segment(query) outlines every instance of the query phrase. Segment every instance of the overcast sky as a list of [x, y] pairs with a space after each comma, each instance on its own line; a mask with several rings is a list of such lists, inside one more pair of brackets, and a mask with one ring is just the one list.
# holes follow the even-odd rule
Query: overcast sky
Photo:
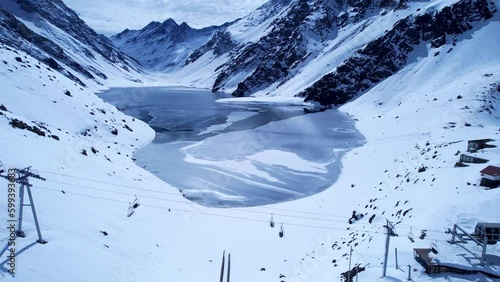
[[186, 21], [191, 27], [200, 28], [212, 25], [218, 25], [244, 16], [268, 0], [209, 0], [205, 1], [201, 0], [63, 0], [65, 4], [77, 12], [82, 19], [97, 32], [109, 35], [115, 34], [127, 28], [132, 29], [140, 29], [152, 21], [157, 21], [162, 22], [168, 18], [172, 18], [179, 24]]

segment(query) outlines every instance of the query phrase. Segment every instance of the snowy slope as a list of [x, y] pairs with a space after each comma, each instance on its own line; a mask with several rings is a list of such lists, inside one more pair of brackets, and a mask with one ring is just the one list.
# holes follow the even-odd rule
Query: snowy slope
[[[396, 231], [401, 235], [391, 240], [391, 248], [398, 247], [400, 265], [411, 265], [418, 270], [412, 273], [413, 281], [431, 281], [412, 257], [412, 247], [426, 247], [436, 242], [457, 252], [451, 259], [459, 258], [464, 249], [445, 245], [450, 236], [443, 232], [457, 221], [471, 229], [477, 221], [494, 221], [498, 214], [497, 204], [500, 190], [486, 190], [466, 183], [478, 183], [480, 166], [454, 168], [456, 150], [464, 151], [467, 138], [498, 138], [498, 113], [477, 112], [483, 105], [482, 99], [491, 100], [498, 109], [498, 93], [487, 93], [483, 87], [499, 80], [498, 75], [484, 76], [489, 73], [498, 73], [498, 62], [485, 62], [489, 54], [471, 57], [469, 63], [477, 62], [476, 71], [445, 79], [441, 77], [430, 78], [429, 69], [437, 65], [442, 77], [459, 68], [464, 59], [480, 50], [495, 52], [498, 44], [480, 44], [499, 26], [495, 24], [469, 35], [474, 38], [457, 53], [466, 57], [444, 59], [436, 57], [432, 63], [422, 60], [402, 71], [398, 80], [413, 72], [405, 85], [417, 91], [402, 91], [391, 81], [342, 108], [359, 120], [358, 127], [367, 138], [366, 145], [347, 154], [339, 181], [321, 194], [285, 204], [247, 209], [218, 210], [200, 207], [184, 200], [175, 190], [133, 164], [127, 154], [153, 137], [153, 132], [140, 122], [124, 116], [86, 90], [82, 91], [66, 78], [45, 69], [24, 67], [13, 58], [20, 55], [2, 48], [0, 55], [7, 63], [0, 76], [6, 90], [1, 102], [9, 111], [2, 111], [2, 161], [8, 166], [31, 166], [49, 181], [32, 181], [35, 200], [46, 245], [32, 244], [37, 237], [29, 212], [24, 227], [29, 237], [17, 240], [19, 249], [27, 247], [18, 257], [16, 279], [4, 273], [3, 281], [163, 281], [201, 281], [217, 279], [220, 269], [221, 254], [224, 249], [232, 254], [231, 278], [244, 281], [332, 281], [347, 269], [348, 241], [354, 239], [353, 261], [368, 269], [360, 274], [362, 280], [378, 281], [383, 250], [385, 218], [398, 223]], [[10, 127], [7, 118], [19, 118], [30, 124], [30, 120], [45, 122], [47, 128], [60, 137], [59, 141]], [[394, 268], [394, 260], [390, 257], [388, 275], [403, 282], [408, 273]], [[135, 195], [139, 197], [141, 204], [133, 218], [126, 218], [127, 207]], [[278, 238], [277, 229], [271, 229], [267, 223], [272, 212], [278, 226], [284, 222], [285, 238]], [[368, 213], [366, 217], [352, 226], [347, 222], [352, 210]], [[406, 236], [411, 230], [417, 238], [422, 228], [427, 230], [428, 238], [411, 243]], [[483, 152], [485, 158], [499, 160], [498, 148]], [[430, 122], [412, 126], [421, 115], [415, 110], [424, 111]], [[452, 276], [450, 281], [471, 281], [475, 276]], [[78, 125], [62, 117], [78, 115]], [[449, 281], [450, 276], [437, 276], [432, 281]], [[79, 135], [84, 128], [91, 128], [90, 136]], [[113, 126], [119, 130], [118, 137], [109, 133]], [[421, 174], [416, 171], [423, 164], [429, 168]], [[488, 253], [498, 253], [498, 247], [491, 246]], [[19, 101], [17, 95], [36, 98]], [[456, 128], [446, 128], [449, 122], [457, 122]], [[122, 118], [134, 131], [125, 130]], [[37, 65], [36, 60], [27, 56], [30, 65]], [[95, 155], [89, 151], [92, 146], [100, 151]], [[473, 126], [467, 127], [460, 122], [469, 121]], [[396, 212], [410, 210], [404, 217]], [[457, 87], [464, 98], [457, 99]], [[371, 224], [367, 220], [374, 213], [375, 218]], [[74, 97], [63, 95], [68, 89]], [[454, 110], [467, 106], [470, 110]], [[421, 84], [422, 75], [428, 82]], [[420, 93], [432, 89], [432, 94]], [[86, 148], [88, 156], [80, 154]], [[57, 78], [52, 82], [47, 75]], [[88, 114], [94, 108], [95, 115]], [[494, 281], [483, 277], [483, 281]]]
[[457, 36], [490, 20], [492, 15], [498, 10], [493, 1], [480, 0], [471, 1], [297, 1], [270, 1], [254, 12], [214, 34], [208, 42], [193, 52], [179, 68], [164, 75], [170, 85], [188, 85], [220, 91], [230, 92], [236, 96], [299, 96], [326, 104], [341, 104], [362, 93], [401, 69], [411, 60], [409, 53], [418, 48], [419, 42], [431, 42], [434, 48], [455, 41]]
[[14, 48], [23, 50], [82, 85], [86, 85], [81, 80], [100, 85], [113, 83], [107, 79], [113, 80], [119, 77], [119, 80], [140, 81], [141, 69], [137, 62], [122, 53], [105, 37], [96, 33], [89, 27], [70, 9], [61, 1], [4, 0], [0, 5], [0, 32], [2, 36], [1, 42]]
[[[444, 232], [456, 222], [471, 232], [477, 221], [498, 222], [500, 189], [487, 190], [477, 185], [484, 165], [454, 168], [458, 151], [465, 153], [468, 139], [491, 138], [494, 145], [499, 146], [500, 120], [500, 59], [499, 16], [497, 12], [494, 18], [457, 37], [456, 47], [450, 41], [436, 49], [426, 42], [412, 56], [408, 64], [361, 96], [339, 108], [357, 120], [356, 126], [366, 138], [366, 144], [346, 154], [340, 179], [323, 193], [284, 204], [242, 209], [217, 209], [201, 207], [185, 200], [177, 190], [134, 164], [131, 158], [134, 150], [154, 138], [154, 132], [143, 123], [126, 116], [94, 95], [98, 87], [84, 88], [22, 51], [0, 44], [0, 107], [0, 152], [0, 159], [7, 168], [31, 166], [48, 181], [32, 180], [33, 192], [43, 236], [49, 244], [33, 244], [37, 238], [31, 214], [27, 211], [23, 227], [28, 237], [16, 240], [17, 257], [15, 277], [9, 276], [5, 250], [0, 252], [0, 278], [4, 281], [204, 281], [218, 280], [223, 249], [231, 253], [231, 276], [233, 281], [316, 281], [339, 281], [341, 273], [347, 271], [349, 248], [353, 247], [352, 264], [367, 268], [359, 274], [360, 281], [406, 281], [408, 264], [416, 270], [411, 273], [413, 281], [496, 281], [480, 275], [439, 274], [429, 277], [413, 258], [413, 249], [437, 244], [440, 260], [500, 273], [498, 265], [478, 266], [477, 251], [470, 243], [462, 247], [445, 243], [452, 236]], [[385, 237], [383, 231], [386, 218], [394, 223], [399, 236], [391, 238], [388, 277], [381, 279]], [[45, 137], [9, 125], [14, 118], [45, 131]], [[498, 164], [500, 160], [500, 148], [492, 148], [480, 151], [480, 156]], [[0, 222], [6, 222], [7, 190], [0, 190]], [[127, 209], [137, 194], [141, 204], [133, 217], [126, 217]], [[491, 261], [499, 260], [500, 246], [490, 245], [487, 252]], [[367, 215], [352, 225], [347, 222], [353, 210]], [[275, 102], [288, 101], [293, 94], [283, 93], [272, 98]], [[210, 74], [199, 69], [198, 80], [205, 83]], [[437, 1], [432, 10], [457, 1]], [[398, 248], [399, 270], [395, 268], [394, 248]], [[273, 229], [268, 226], [271, 212], [277, 225]], [[281, 222], [285, 231], [284, 239], [277, 236]], [[418, 239], [422, 230], [428, 230], [426, 239]], [[139, 89], [136, 95], [124, 99], [141, 100]], [[1, 236], [1, 248], [7, 244], [6, 236]], [[0, 178], [0, 186], [7, 187], [7, 181]], [[126, 83], [116, 77], [113, 83]], [[407, 239], [413, 233], [415, 244]]]

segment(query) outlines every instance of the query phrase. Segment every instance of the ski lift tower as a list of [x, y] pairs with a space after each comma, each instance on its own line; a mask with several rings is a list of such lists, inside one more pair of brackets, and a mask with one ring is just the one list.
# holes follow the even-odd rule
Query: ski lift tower
[[[37, 174], [30, 171], [30, 167], [22, 169], [10, 169], [7, 171], [7, 175], [0, 174], [0, 177], [7, 179], [11, 183], [17, 183], [21, 185], [19, 191], [19, 210], [17, 219], [18, 223], [16, 232], [16, 236], [22, 238], [27, 237], [25, 233], [22, 229], [23, 212], [24, 206], [31, 206], [32, 212], [38, 235], [38, 239], [37, 242], [41, 244], [45, 244], [48, 242], [43, 239], [41, 233], [39, 224], [36, 212], [33, 197], [31, 191], [32, 186], [29, 182], [29, 177], [45, 181], [46, 179], [42, 177]], [[27, 192], [31, 204], [24, 204], [24, 200], [25, 188]], [[2, 173], [6, 172], [4, 169]]]

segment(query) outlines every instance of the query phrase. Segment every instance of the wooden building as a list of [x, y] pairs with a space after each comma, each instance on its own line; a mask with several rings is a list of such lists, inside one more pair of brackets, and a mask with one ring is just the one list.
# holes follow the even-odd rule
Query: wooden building
[[481, 186], [493, 188], [497, 188], [500, 184], [500, 167], [499, 167], [491, 165], [487, 167], [480, 171], [482, 178], [480, 184]]
[[460, 156], [460, 162], [465, 163], [485, 163], [489, 161], [489, 160], [473, 156], [462, 154]]
[[474, 236], [476, 236], [481, 239], [485, 237], [488, 239], [488, 244], [496, 244], [499, 240], [500, 242], [500, 223], [486, 223], [482, 222], [484, 223], [477, 223], [476, 228], [475, 226]]
[[497, 146], [487, 144], [487, 143], [495, 140], [490, 139], [479, 139], [477, 140], [470, 140], [468, 141], [468, 145], [467, 152], [473, 153], [485, 148], [490, 148], [495, 147]]

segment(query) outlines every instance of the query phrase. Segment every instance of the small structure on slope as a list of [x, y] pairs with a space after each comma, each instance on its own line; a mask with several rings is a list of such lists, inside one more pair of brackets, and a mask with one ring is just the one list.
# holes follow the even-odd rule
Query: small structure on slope
[[[437, 242], [432, 244], [431, 248], [414, 248], [414, 258], [419, 264], [423, 266], [427, 274], [445, 273], [470, 274], [482, 274], [495, 279], [500, 278], [500, 262], [496, 253], [495, 249], [490, 250], [491, 254], [487, 254], [487, 245], [496, 244], [500, 239], [500, 223], [492, 223], [478, 222], [473, 232], [467, 231], [457, 224], [453, 224], [453, 229], [449, 229], [447, 233], [451, 234], [453, 238], [447, 243], [441, 244], [438, 252]], [[463, 249], [467, 250], [469, 255], [464, 256]], [[467, 244], [469, 241], [476, 244]], [[460, 248], [455, 247], [460, 244]]]
[[487, 243], [490, 244], [496, 244], [499, 240], [500, 242], [500, 223], [487, 223], [483, 222], [481, 223], [477, 223], [474, 233], [478, 238], [487, 238]]
[[487, 163], [489, 160], [481, 158], [474, 156], [467, 155], [463, 154], [461, 154], [460, 157], [460, 162], [465, 163]]
[[497, 188], [500, 184], [500, 167], [491, 165], [487, 167], [480, 171], [482, 178], [480, 184], [482, 186], [492, 188]]
[[495, 147], [494, 145], [490, 145], [486, 143], [490, 142], [495, 140], [489, 139], [479, 139], [477, 140], [470, 140], [468, 141], [468, 145], [467, 152], [473, 153], [485, 148], [491, 148]]

